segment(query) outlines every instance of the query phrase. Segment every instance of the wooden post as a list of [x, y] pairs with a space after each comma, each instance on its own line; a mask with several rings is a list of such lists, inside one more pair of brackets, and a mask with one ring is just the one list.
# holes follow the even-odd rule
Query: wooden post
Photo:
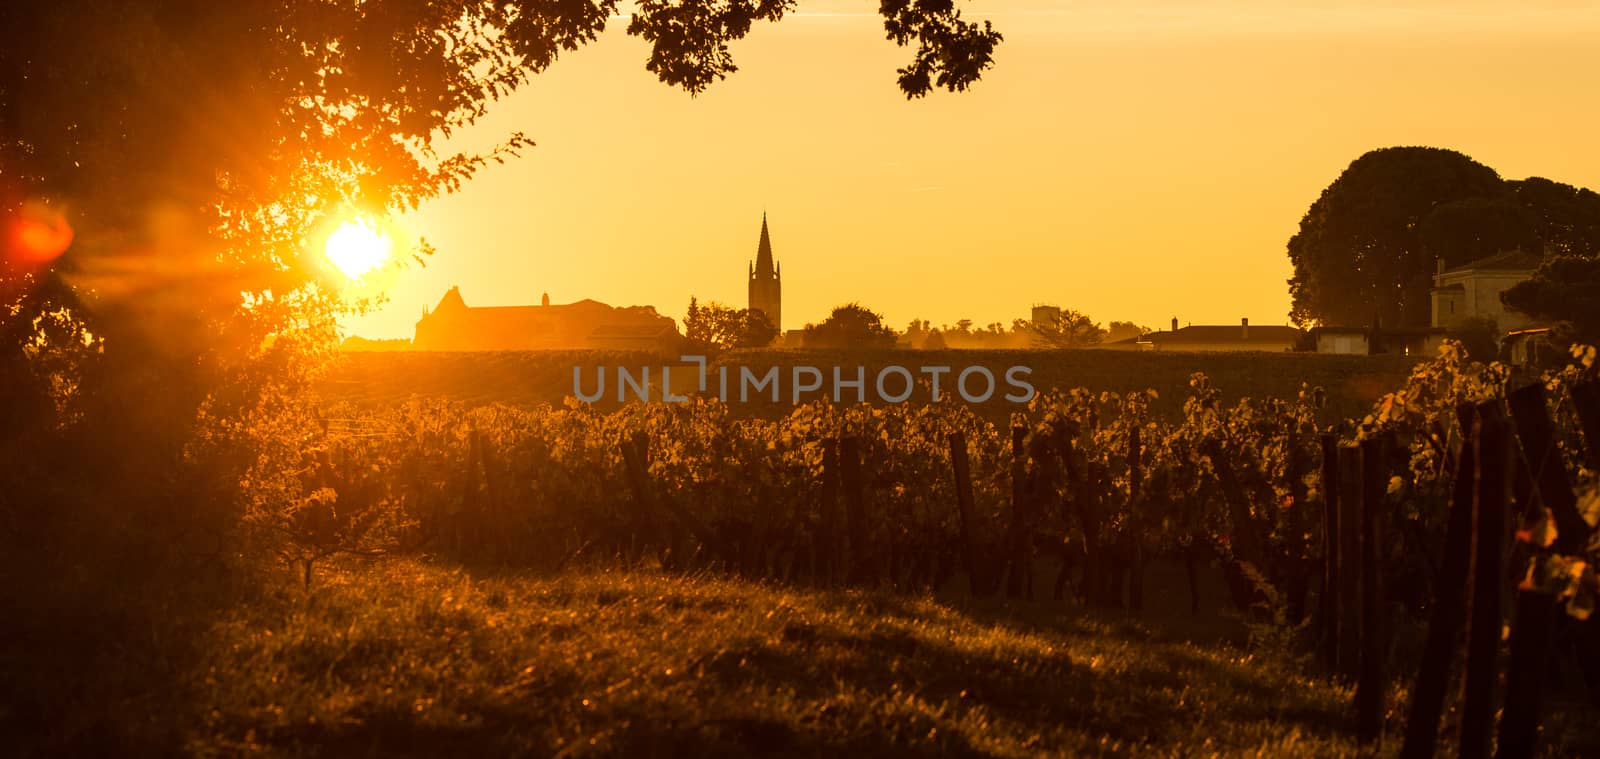
[[477, 527], [480, 522], [479, 515], [481, 508], [480, 477], [481, 449], [481, 433], [475, 429], [469, 431], [469, 442], [463, 487], [462, 506], [454, 521], [453, 534], [456, 552], [460, 553], [470, 546], [477, 547], [478, 541]]
[[1581, 554], [1587, 546], [1592, 529], [1578, 508], [1575, 492], [1556, 443], [1555, 430], [1547, 409], [1543, 384], [1535, 383], [1508, 394], [1507, 399], [1523, 456], [1530, 469], [1540, 500], [1553, 514], [1557, 529], [1556, 547], [1564, 554]]
[[1131, 528], [1128, 533], [1132, 535], [1129, 574], [1129, 607], [1136, 611], [1142, 609], [1144, 571], [1145, 566], [1143, 521], [1141, 517], [1143, 506], [1140, 489], [1143, 470], [1143, 447], [1140, 427], [1134, 423], [1129, 430], [1128, 472], [1129, 484], [1129, 516]]
[[633, 496], [633, 519], [635, 532], [646, 542], [660, 542], [661, 528], [654, 512], [654, 506], [648, 483], [646, 455], [648, 450], [647, 439], [645, 445], [641, 445], [641, 437], [636, 435], [621, 442], [620, 448], [624, 461], [625, 470]]
[[1360, 575], [1361, 565], [1360, 546], [1361, 514], [1363, 510], [1363, 492], [1361, 476], [1362, 450], [1355, 445], [1342, 445], [1339, 449], [1340, 476], [1338, 557], [1340, 611], [1338, 636], [1337, 671], [1341, 677], [1354, 680], [1358, 674], [1360, 650]]
[[1323, 506], [1323, 572], [1320, 599], [1320, 626], [1322, 638], [1322, 653], [1325, 666], [1331, 670], [1337, 666], [1339, 643], [1338, 632], [1341, 615], [1340, 582], [1338, 541], [1340, 534], [1339, 509], [1339, 494], [1340, 480], [1337, 436], [1330, 433], [1321, 435]]
[[1362, 506], [1358, 538], [1360, 545], [1360, 639], [1356, 700], [1358, 743], [1373, 744], [1381, 737], [1385, 681], [1383, 671], [1388, 648], [1381, 580], [1382, 546], [1382, 514], [1388, 483], [1385, 438], [1373, 438], [1361, 442], [1362, 466]]
[[1591, 381], [1571, 386], [1570, 393], [1585, 443], [1585, 461], [1591, 469], [1600, 470], [1600, 382]]
[[1438, 578], [1435, 600], [1415, 685], [1412, 692], [1404, 742], [1400, 754], [1401, 759], [1432, 759], [1436, 750], [1439, 724], [1451, 666], [1458, 653], [1465, 620], [1466, 587], [1469, 583], [1469, 567], [1471, 559], [1476, 456], [1472, 435], [1474, 412], [1471, 405], [1461, 405], [1456, 411], [1464, 437], [1457, 453], [1451, 506], [1447, 519], [1442, 565]]
[[1306, 599], [1314, 566], [1308, 558], [1310, 548], [1305, 538], [1308, 530], [1307, 519], [1308, 492], [1305, 483], [1306, 462], [1303, 456], [1300, 434], [1291, 430], [1284, 439], [1287, 455], [1286, 477], [1290, 500], [1284, 516], [1286, 554], [1283, 575], [1286, 621], [1290, 627], [1297, 627], [1306, 616]]
[[842, 567], [849, 566], [845, 546], [841, 543], [838, 506], [839, 494], [839, 477], [836, 441], [832, 438], [825, 438], [819, 443], [822, 447], [822, 479], [820, 491], [820, 523], [816, 548], [818, 581], [825, 587], [834, 587], [842, 578]]
[[962, 432], [949, 432], [948, 442], [956, 488], [961, 550], [964, 567], [968, 575], [970, 593], [975, 597], [986, 595], [986, 585], [980, 576], [972, 530], [973, 493], [970, 477], [970, 468], [966, 439]]
[[1016, 599], [1031, 594], [1031, 580], [1032, 570], [1030, 533], [1031, 511], [1026, 490], [1026, 474], [1027, 454], [1025, 444], [1028, 428], [1019, 425], [1011, 427], [1011, 521], [1008, 544], [1008, 569], [1006, 583], [1007, 597]]
[[1484, 759], [1487, 755], [1495, 708], [1495, 683], [1497, 675], [1497, 658], [1501, 635], [1501, 583], [1503, 571], [1503, 540], [1506, 533], [1509, 448], [1509, 432], [1498, 402], [1490, 401], [1477, 406], [1476, 442], [1477, 461], [1473, 529], [1472, 579], [1468, 610], [1467, 654], [1461, 711], [1460, 758], [1465, 759]]
[[648, 475], [648, 435], [640, 431], [629, 441], [624, 443], [622, 448], [630, 482], [642, 512], [653, 527], [657, 524], [654, 514], [657, 507], [664, 507], [669, 514], [713, 555], [728, 561], [737, 561], [737, 555], [728, 550], [710, 529], [693, 514], [671, 499], [657, 499], [650, 485]]
[[868, 525], [866, 519], [865, 493], [862, 475], [862, 461], [860, 439], [852, 435], [839, 438], [840, 480], [847, 510], [846, 519], [849, 532], [851, 564], [849, 570], [849, 581], [854, 582], [864, 582], [870, 579], [870, 571], [874, 558], [869, 551]]
[[1520, 589], [1517, 594], [1515, 618], [1512, 626], [1505, 701], [1501, 721], [1496, 759], [1531, 759], [1535, 754], [1542, 685], [1548, 671], [1553, 629], [1557, 616], [1557, 600], [1552, 594], [1532, 589]]

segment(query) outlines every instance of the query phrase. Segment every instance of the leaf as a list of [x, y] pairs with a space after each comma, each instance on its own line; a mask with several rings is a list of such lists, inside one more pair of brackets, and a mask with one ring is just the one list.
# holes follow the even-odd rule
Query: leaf
[[1551, 512], [1548, 508], [1543, 508], [1538, 518], [1532, 523], [1517, 531], [1516, 536], [1518, 540], [1542, 549], [1550, 547], [1556, 540], [1557, 532]]

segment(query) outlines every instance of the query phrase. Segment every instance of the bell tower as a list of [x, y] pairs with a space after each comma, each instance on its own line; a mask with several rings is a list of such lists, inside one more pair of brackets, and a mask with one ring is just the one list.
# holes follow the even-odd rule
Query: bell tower
[[748, 308], [762, 311], [782, 335], [781, 308], [781, 271], [774, 260], [765, 212], [763, 218], [756, 260], [750, 267], [748, 285]]

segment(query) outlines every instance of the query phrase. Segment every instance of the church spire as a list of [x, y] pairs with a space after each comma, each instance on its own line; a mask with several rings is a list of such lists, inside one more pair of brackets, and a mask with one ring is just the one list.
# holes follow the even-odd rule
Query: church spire
[[775, 268], [773, 254], [768, 229], [766, 214], [763, 212], [762, 225], [754, 274], [759, 277], [770, 278], [775, 275]]
[[762, 226], [756, 259], [751, 268], [749, 279], [749, 293], [748, 308], [764, 312], [773, 326], [781, 329], [781, 285], [774, 258], [765, 211], [763, 213]]

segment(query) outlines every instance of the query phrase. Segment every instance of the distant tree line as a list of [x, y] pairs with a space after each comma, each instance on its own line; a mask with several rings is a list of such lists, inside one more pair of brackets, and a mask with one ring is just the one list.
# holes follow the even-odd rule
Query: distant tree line
[[[799, 343], [788, 347], [823, 348], [892, 348], [897, 346], [925, 350], [958, 349], [985, 349], [1074, 348], [1133, 338], [1151, 331], [1132, 322], [1113, 321], [1106, 328], [1080, 312], [1064, 308], [1058, 317], [1040, 322], [1015, 318], [1009, 326], [996, 321], [980, 328], [969, 318], [935, 328], [929, 320], [913, 319], [903, 332], [886, 325], [882, 315], [858, 303], [849, 303], [834, 308], [825, 320], [801, 328]], [[778, 335], [759, 311], [737, 310], [714, 303], [702, 306], [692, 298], [685, 324], [686, 336], [694, 345], [715, 350], [762, 347], [772, 344]]]

